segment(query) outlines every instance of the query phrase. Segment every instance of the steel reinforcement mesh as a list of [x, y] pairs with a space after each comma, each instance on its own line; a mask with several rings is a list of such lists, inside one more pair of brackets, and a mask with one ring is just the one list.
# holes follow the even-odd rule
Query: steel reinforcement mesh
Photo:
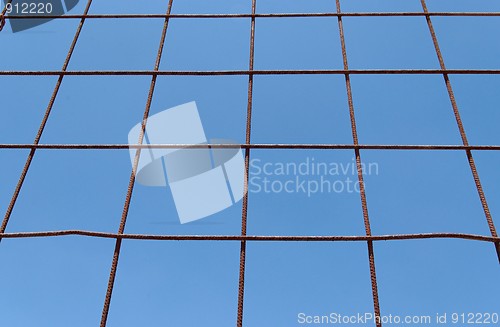
[[[423, 239], [461, 239], [492, 243], [492, 249], [500, 259], [500, 241], [475, 162], [473, 151], [500, 151], [500, 145], [473, 145], [469, 143], [449, 75], [500, 75], [500, 69], [447, 69], [433, 24], [433, 18], [442, 16], [457, 17], [475, 16], [480, 17], [500, 17], [500, 12], [429, 12], [425, 0], [421, 0], [422, 12], [342, 12], [340, 0], [335, 0], [336, 12], [306, 13], [256, 13], [257, 0], [251, 0], [252, 14], [171, 14], [173, 0], [169, 0], [165, 14], [88, 14], [93, 0], [87, 0], [84, 12], [80, 15], [69, 14], [62, 16], [42, 16], [46, 18], [79, 20], [79, 24], [60, 70], [52, 71], [16, 70], [0, 71], [0, 76], [57, 76], [57, 81], [32, 144], [0, 144], [0, 149], [28, 149], [29, 153], [5, 213], [0, 229], [0, 238], [31, 238], [76, 235], [116, 240], [103, 308], [100, 327], [106, 326], [119, 262], [122, 240], [158, 240], [240, 242], [238, 297], [236, 326], [243, 326], [246, 256], [246, 242], [364, 242], [367, 246], [374, 315], [381, 316], [379, 300], [374, 249], [373, 243], [379, 241]], [[241, 235], [173, 235], [125, 234], [125, 228], [135, 182], [134, 172], [137, 168], [142, 148], [180, 148], [219, 148], [238, 147], [244, 150], [245, 170], [245, 194], [242, 200]], [[360, 197], [365, 235], [353, 236], [299, 236], [247, 235], [248, 179], [251, 153], [253, 149], [353, 150], [360, 189]], [[372, 235], [364, 182], [362, 161], [360, 150], [382, 150], [403, 151], [407, 150], [430, 151], [448, 151], [465, 152], [490, 235], [481, 235], [458, 233], [431, 233]], [[90, 149], [105, 151], [135, 149], [136, 153], [123, 206], [119, 228], [115, 233], [98, 232], [87, 230], [63, 230], [40, 232], [27, 232], [7, 233], [6, 229], [33, 161], [39, 150], [85, 150]], [[385, 75], [389, 74], [408, 75], [442, 75], [463, 145], [451, 145], [359, 144], [351, 81], [351, 75]], [[239, 75], [248, 77], [248, 97], [246, 117], [246, 133], [245, 143], [236, 145], [220, 144], [199, 145], [195, 144], [153, 144], [143, 145], [146, 120], [149, 115], [157, 78], [165, 75], [194, 76], [229, 76]], [[347, 97], [352, 136], [352, 144], [302, 144], [252, 143], [251, 135], [254, 79], [255, 75], [339, 75], [345, 77], [345, 90]], [[103, 75], [126, 76], [151, 76], [143, 117], [142, 133], [136, 144], [40, 144], [41, 138], [62, 84], [66, 76], [98, 76]], [[350, 69], [343, 24], [344, 17], [387, 17], [391, 16], [410, 17], [424, 17], [440, 68], [435, 69]], [[336, 17], [342, 52], [343, 69], [303, 70], [254, 70], [254, 56], [256, 19], [277, 18], [309, 17], [313, 19], [319, 17]], [[248, 70], [184, 70], [180, 71], [159, 70], [170, 20], [177, 19], [242, 19], [250, 21]], [[164, 21], [153, 70], [67, 70], [86, 20], [159, 19]], [[9, 15], [5, 6], [0, 17], [1, 27], [9, 20], [39, 18], [35, 15]], [[383, 325], [379, 320], [376, 325]]]

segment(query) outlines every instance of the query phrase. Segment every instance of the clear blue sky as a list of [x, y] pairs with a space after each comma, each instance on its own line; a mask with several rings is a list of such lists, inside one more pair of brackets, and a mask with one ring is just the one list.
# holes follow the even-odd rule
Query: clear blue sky
[[[235, 326], [238, 280], [239, 242], [192, 242], [124, 241], [107, 326]], [[37, 239], [3, 239], [0, 245], [0, 311], [3, 325], [11, 327], [98, 326], [100, 318], [115, 241], [80, 237]], [[361, 313], [373, 311], [366, 243], [248, 243], [247, 256], [244, 326], [297, 326], [297, 314]], [[490, 235], [464, 151], [362, 151], [363, 162], [378, 164], [378, 174], [365, 175], [368, 206], [373, 234], [436, 232], [458, 232]], [[499, 264], [492, 244], [460, 240], [418, 240], [374, 243], [382, 315], [487, 312], [500, 312]], [[131, 169], [128, 150], [39, 150], [36, 154], [6, 232], [76, 229], [117, 232]], [[442, 75], [357, 75], [351, 77], [359, 140], [363, 144], [462, 144]], [[252, 133], [252, 143], [352, 143], [344, 79], [342, 75], [255, 76]], [[142, 119], [151, 77], [144, 76], [66, 76], [40, 143], [126, 143], [129, 130]], [[249, 235], [365, 235], [359, 194], [346, 192], [313, 194], [249, 192], [248, 229]], [[350, 69], [440, 68], [424, 17], [344, 17], [344, 26]], [[256, 19], [255, 69], [342, 69], [342, 61], [337, 18]], [[161, 65], [161, 70], [248, 70], [250, 19], [171, 19]], [[161, 76], [158, 80], [150, 114], [196, 100], [208, 137], [231, 138], [244, 144], [248, 77], [244, 76], [193, 77]], [[162, 19], [141, 20], [135, 19], [109, 20], [87, 19], [68, 70], [148, 70], [153, 68], [163, 23]], [[169, 189], [135, 186], [125, 233], [239, 235], [241, 223], [241, 203], [196, 223], [180, 225]], [[432, 17], [447, 67], [459, 69], [500, 69], [499, 17]], [[28, 31], [13, 34], [8, 25], [0, 34], [0, 70], [60, 70], [79, 20], [55, 20]], [[32, 143], [58, 77], [1, 76], [0, 81], [0, 143]], [[470, 144], [500, 145], [500, 76], [462, 75], [450, 77]], [[306, 160], [352, 165], [353, 151], [252, 150], [251, 157], [261, 163], [300, 163]], [[492, 214], [500, 229], [500, 152], [473, 152]], [[29, 151], [24, 150], [0, 150], [0, 213], [4, 214]], [[172, 13], [251, 13], [251, 0], [174, 0]], [[168, 1], [94, 0], [89, 13], [165, 13]], [[257, 12], [336, 12], [334, 0], [257, 0]], [[419, 0], [343, 0], [343, 11], [422, 11]], [[484, 0], [428, 0], [429, 11], [500, 11], [500, 2]], [[82, 1], [71, 13], [82, 13], [86, 4]], [[286, 181], [291, 176], [270, 176], [276, 181]]]

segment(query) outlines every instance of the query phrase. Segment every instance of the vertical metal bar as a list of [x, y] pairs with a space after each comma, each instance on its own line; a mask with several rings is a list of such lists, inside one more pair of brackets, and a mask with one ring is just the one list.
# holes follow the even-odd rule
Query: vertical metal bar
[[[360, 186], [360, 195], [366, 236], [371, 236], [371, 230], [364, 184], [363, 171], [359, 147], [355, 149], [356, 165], [357, 167], [358, 179]], [[378, 288], [376, 274], [373, 241], [367, 241], [370, 274], [374, 309], [374, 313], [376, 317], [380, 317], [380, 309], [378, 293]], [[347, 95], [353, 141], [354, 145], [359, 145], [355, 116], [352, 92], [349, 73], [345, 72], [345, 78]], [[338, 14], [338, 22], [343, 60], [343, 67], [345, 71], [349, 70], [343, 25], [342, 16]], [[336, 0], [337, 13], [341, 14], [340, 0]], [[378, 327], [382, 326], [381, 321], [377, 319], [376, 326]]]
[[[465, 150], [476, 187], [487, 222], [490, 232], [493, 237], [497, 237], [497, 233], [482, 186], [472, 153], [470, 149]], [[448, 74], [444, 71], [443, 75], [447, 90], [462, 141], [464, 146], [468, 146], [469, 144], [461, 117]], [[421, 0], [421, 4], [423, 9], [431, 36], [441, 69], [446, 71], [446, 67], [444, 61], [433, 25], [427, 8], [425, 0]], [[500, 263], [500, 243], [495, 243], [495, 247], [498, 259]]]
[[[36, 151], [36, 148], [32, 148], [29, 154], [24, 166], [10, 202], [0, 227], [0, 233], [4, 233], [6, 229], [13, 210], [18, 198]], [[50, 100], [39, 128], [33, 143], [35, 145], [39, 144], [41, 138], [55, 101], [64, 77], [64, 74], [60, 74], [55, 87], [52, 93]], [[84, 13], [81, 19], [65, 60], [61, 69], [62, 73], [66, 72], [68, 66], [76, 45], [92, 2], [92, 0], [88, 0]]]
[[2, 31], [5, 25], [5, 15], [7, 11], [7, 5], [12, 3], [13, 0], [8, 0], [7, 2], [6, 0], [5, 6], [0, 14], [0, 31]]
[[[116, 240], [114, 252], [111, 267], [105, 299], [103, 307], [100, 325], [102, 327], [106, 326], [116, 275], [121, 247], [122, 242], [122, 238], [118, 237]], [[141, 151], [140, 147], [136, 152], [128, 186], [125, 202], [118, 231], [118, 235], [122, 235], [124, 232], [135, 182], [135, 175], [139, 162]], [[156, 84], [158, 74], [153, 74], [151, 81], [141, 127], [138, 144], [142, 144], [143, 143], [147, 122]], [[168, 0], [167, 17], [165, 18], [156, 59], [154, 69], [155, 73], [159, 70], [169, 22], [169, 16], [171, 11], [173, 0]]]
[[[246, 144], [251, 144], [251, 123], [253, 99], [253, 84], [254, 76], [252, 72], [254, 68], [254, 57], [255, 35], [255, 24], [256, 0], [252, 0], [252, 13], [250, 35], [249, 73], [248, 88], [247, 116], [246, 125]], [[246, 247], [246, 241], [242, 239], [240, 246], [239, 274], [238, 289], [237, 321], [235, 326], [242, 327], [243, 325], [244, 296], [245, 282]], [[241, 235], [245, 237], [247, 230], [248, 193], [249, 172], [250, 154], [250, 148], [245, 148], [245, 155], [244, 194], [242, 204], [242, 220]]]

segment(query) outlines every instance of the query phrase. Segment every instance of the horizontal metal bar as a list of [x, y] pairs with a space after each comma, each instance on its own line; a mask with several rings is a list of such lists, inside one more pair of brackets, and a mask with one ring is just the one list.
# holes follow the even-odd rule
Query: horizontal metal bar
[[471, 240], [496, 243], [500, 241], [500, 237], [495, 237], [472, 234], [458, 233], [429, 233], [407, 234], [378, 235], [366, 236], [289, 236], [235, 235], [163, 235], [141, 234], [123, 234], [77, 230], [63, 230], [59, 231], [29, 232], [5, 233], [0, 233], [0, 238], [7, 238], [11, 239], [22, 238], [35, 238], [65, 236], [85, 236], [103, 238], [141, 240], [161, 240], [184, 241], [261, 241], [304, 242], [351, 242], [382, 241], [423, 239], [458, 239]]
[[361, 144], [357, 145], [351, 144], [141, 144], [143, 145], [135, 144], [0, 144], [0, 149], [39, 149], [56, 150], [60, 149], [75, 150], [103, 150], [126, 149], [169, 149], [190, 148], [195, 149], [218, 148], [281, 149], [342, 149], [388, 150], [479, 150], [500, 151], [500, 145], [407, 145]]
[[455, 74], [472, 74], [479, 75], [488, 74], [486, 75], [500, 74], [500, 69], [357, 69], [351, 69], [347, 70], [339, 69], [337, 70], [327, 69], [321, 70], [255, 70], [251, 71], [247, 70], [228, 70], [206, 71], [174, 71], [132, 70], [100, 70], [78, 71], [0, 71], [0, 76], [91, 76], [106, 76], [110, 75], [117, 76], [149, 76], [156, 75], [160, 76], [164, 75], [171, 76], [222, 76], [245, 75], [348, 75], [380, 75], [403, 74], [437, 75], [446, 74], [454, 75]]
[[139, 19], [143, 18], [152, 19], [156, 18], [161, 19], [169, 18], [170, 19], [178, 19], [189, 18], [204, 19], [209, 18], [213, 19], [230, 18], [287, 18], [310, 17], [399, 17], [403, 16], [405, 17], [412, 16], [416, 17], [423, 16], [435, 16], [468, 17], [496, 17], [500, 16], [500, 12], [433, 12], [429, 13], [419, 12], [346, 12], [342, 13], [330, 12], [324, 13], [259, 13], [255, 14], [247, 13], [223, 14], [172, 14], [168, 15], [164, 14], [98, 14], [80, 15], [76, 14], [60, 15], [8, 15], [4, 17], [7, 19], [79, 19], [83, 18], [88, 19]]

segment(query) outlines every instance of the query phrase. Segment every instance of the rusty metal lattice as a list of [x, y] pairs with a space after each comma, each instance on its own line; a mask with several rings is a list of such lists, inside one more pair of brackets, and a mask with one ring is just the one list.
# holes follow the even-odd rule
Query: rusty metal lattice
[[[46, 16], [42, 18], [67, 19], [76, 19], [80, 21], [61, 69], [57, 71], [0, 71], [0, 76], [59, 76], [35, 138], [32, 144], [0, 144], [0, 149], [28, 149], [29, 153], [0, 227], [0, 238], [19, 238], [54, 237], [72, 235], [114, 239], [116, 243], [102, 312], [100, 327], [106, 326], [117, 271], [122, 240], [127, 239], [137, 240], [218, 241], [240, 242], [238, 294], [236, 326], [243, 327], [246, 255], [246, 242], [256, 241], [303, 242], [367, 242], [374, 315], [381, 316], [378, 292], [375, 255], [372, 243], [382, 241], [444, 238], [488, 242], [494, 245], [500, 262], [500, 242], [475, 163], [472, 151], [500, 151], [500, 145], [471, 145], [468, 140], [450, 80], [448, 75], [500, 75], [500, 69], [447, 69], [439, 45], [438, 39], [432, 23], [432, 17], [446, 16], [453, 17], [499, 17], [500, 12], [428, 12], [425, 0], [421, 0], [422, 12], [342, 12], [339, 0], [335, 0], [336, 12], [314, 13], [256, 13], [256, 0], [252, 0], [252, 12], [248, 14], [171, 14], [173, 0], [169, 0], [166, 14], [88, 14], [93, 0], [88, 0], [83, 15]], [[365, 235], [355, 236], [295, 236], [247, 235], [248, 185], [250, 156], [253, 149], [321, 149], [327, 151], [338, 149], [350, 149], [354, 151], [358, 177]], [[197, 148], [221, 148], [238, 147], [244, 149], [245, 176], [240, 235], [163, 235], [129, 234], [124, 233], [135, 182], [135, 174], [142, 148], [177, 148], [181, 147]], [[465, 152], [491, 236], [455, 233], [372, 235], [364, 184], [360, 150], [413, 150], [428, 151], [437, 150]], [[69, 230], [38, 232], [6, 233], [6, 229], [36, 152], [40, 150], [121, 150], [130, 148], [137, 150], [129, 182], [118, 231], [114, 233], [108, 233], [80, 230]], [[373, 75], [403, 74], [412, 75], [439, 75], [443, 77], [463, 145], [420, 145], [386, 144], [365, 145], [359, 143], [350, 77], [350, 75]], [[145, 127], [154, 94], [157, 77], [166, 75], [219, 76], [248, 75], [248, 89], [245, 144], [223, 144], [153, 144], [143, 145]], [[344, 75], [348, 104], [353, 144], [257, 144], [251, 142], [253, 87], [255, 75], [314, 75]], [[142, 131], [137, 144], [39, 144], [65, 76], [100, 76], [105, 75], [130, 76], [152, 76], [143, 116]], [[425, 17], [440, 69], [349, 69], [342, 17]], [[293, 17], [337, 17], [344, 69], [337, 70], [254, 70], [254, 58], [256, 18], [275, 19]], [[159, 70], [170, 19], [193, 19], [246, 19], [250, 20], [248, 70], [180, 71]], [[114, 70], [72, 71], [67, 69], [86, 19], [163, 19], [164, 23], [153, 70]], [[41, 18], [38, 16], [7, 16], [5, 7], [0, 15], [0, 30], [8, 19], [22, 19]]]

